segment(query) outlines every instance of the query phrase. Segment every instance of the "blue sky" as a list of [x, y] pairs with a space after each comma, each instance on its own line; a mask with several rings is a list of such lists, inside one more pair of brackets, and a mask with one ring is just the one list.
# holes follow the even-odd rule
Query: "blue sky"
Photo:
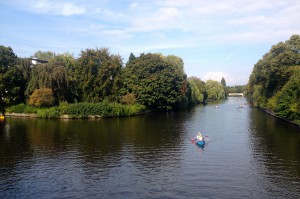
[[167, 55], [175, 55], [180, 57], [184, 60], [187, 76], [197, 76], [203, 80], [212, 79], [220, 81], [223, 75], [228, 85], [237, 85], [246, 84], [251, 73], [254, 65], [264, 54], [270, 50], [271, 46], [279, 42], [288, 40], [291, 35], [300, 33], [300, 0], [294, 0], [163, 0], [41, 0], [0, 0], [1, 11], [0, 16], [0, 45], [10, 46], [19, 57], [29, 57], [39, 50], [60, 53], [70, 52], [76, 57], [87, 48], [95, 48], [108, 47], [113, 54], [120, 54], [126, 62], [131, 52], [138, 56], [142, 53], [157, 52]]

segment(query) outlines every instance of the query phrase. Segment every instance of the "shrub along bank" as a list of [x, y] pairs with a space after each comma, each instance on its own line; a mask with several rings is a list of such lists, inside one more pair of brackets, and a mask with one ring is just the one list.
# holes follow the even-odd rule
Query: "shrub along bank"
[[7, 113], [30, 114], [36, 114], [36, 117], [43, 118], [64, 118], [62, 117], [73, 118], [107, 117], [129, 116], [138, 114], [146, 110], [145, 106], [138, 104], [128, 105], [124, 105], [117, 103], [111, 103], [106, 101], [99, 103], [87, 103], [85, 102], [72, 104], [62, 103], [59, 106], [47, 108], [37, 108], [24, 104], [20, 104], [13, 106], [7, 108]]

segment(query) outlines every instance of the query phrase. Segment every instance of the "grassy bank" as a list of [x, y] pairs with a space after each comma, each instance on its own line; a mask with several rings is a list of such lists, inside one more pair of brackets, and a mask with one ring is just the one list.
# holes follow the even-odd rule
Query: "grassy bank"
[[68, 118], [74, 118], [107, 117], [114, 117], [129, 116], [138, 114], [146, 110], [145, 106], [137, 104], [131, 105], [124, 105], [117, 103], [112, 103], [105, 101], [107, 102], [95, 103], [79, 103], [73, 104], [61, 103], [59, 106], [47, 108], [38, 108], [23, 104], [20, 104], [6, 108], [6, 113], [29, 114], [36, 114], [37, 117], [42, 118], [64, 118], [66, 114]]

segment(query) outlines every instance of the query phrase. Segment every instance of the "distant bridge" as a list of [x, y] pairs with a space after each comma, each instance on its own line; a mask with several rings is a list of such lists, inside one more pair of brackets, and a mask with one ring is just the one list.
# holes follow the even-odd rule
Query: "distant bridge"
[[243, 93], [229, 93], [228, 96], [233, 97], [243, 97], [244, 96]]

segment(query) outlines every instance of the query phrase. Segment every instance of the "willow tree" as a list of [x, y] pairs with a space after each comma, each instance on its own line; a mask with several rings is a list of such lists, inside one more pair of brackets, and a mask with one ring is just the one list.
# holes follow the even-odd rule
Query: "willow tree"
[[67, 88], [65, 88], [64, 93], [64, 99], [68, 102], [72, 102], [70, 103], [77, 102], [79, 97], [78, 84], [78, 71], [76, 65], [76, 60], [72, 54], [68, 53], [63, 53], [65, 54], [60, 54], [56, 55], [53, 59], [50, 60], [50, 64], [52, 64], [65, 67], [66, 72], [66, 80], [64, 80], [67, 85]]
[[206, 88], [205, 84], [206, 83], [199, 78], [193, 76], [188, 78], [189, 91], [188, 93], [189, 103], [191, 104], [202, 103], [206, 100], [207, 96]]
[[220, 82], [212, 80], [208, 80], [206, 83], [207, 98], [211, 100], [217, 100], [225, 98], [225, 93], [223, 85]]
[[33, 67], [31, 71], [31, 77], [29, 82], [25, 93], [28, 99], [31, 94], [32, 94], [34, 90], [43, 88], [47, 88], [52, 89], [53, 94], [56, 101], [57, 102], [62, 101], [66, 101], [67, 96], [68, 84], [67, 72], [66, 68], [58, 63], [49, 63], [45, 64], [39, 64]]

